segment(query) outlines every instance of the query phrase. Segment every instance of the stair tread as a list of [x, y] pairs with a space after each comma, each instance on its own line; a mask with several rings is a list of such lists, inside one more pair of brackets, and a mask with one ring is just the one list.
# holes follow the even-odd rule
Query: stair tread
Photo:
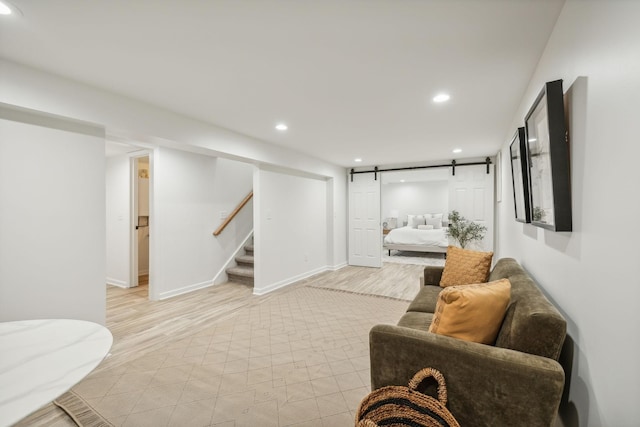
[[251, 255], [240, 255], [242, 256], [238, 256], [235, 258], [237, 262], [240, 262], [249, 264], [253, 264], [254, 262], [254, 257]]
[[254, 250], [254, 246], [253, 244], [249, 244], [244, 246], [245, 251], [253, 252]]
[[240, 266], [236, 266], [238, 267], [232, 267], [226, 270], [227, 274], [230, 275], [234, 275], [248, 277], [254, 277], [254, 269], [250, 267]]

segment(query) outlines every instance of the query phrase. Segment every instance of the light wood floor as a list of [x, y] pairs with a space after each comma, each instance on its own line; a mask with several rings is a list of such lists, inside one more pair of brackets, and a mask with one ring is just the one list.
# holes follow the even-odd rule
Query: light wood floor
[[[112, 368], [133, 358], [163, 348], [169, 339], [174, 340], [191, 335], [194, 331], [214, 321], [231, 317], [240, 308], [258, 304], [274, 296], [304, 286], [329, 288], [358, 293], [381, 295], [399, 299], [411, 300], [419, 290], [419, 279], [425, 267], [417, 265], [385, 263], [382, 269], [348, 266], [334, 272], [325, 272], [263, 296], [253, 296], [251, 287], [234, 283], [227, 283], [161, 301], [148, 301], [148, 285], [143, 284], [135, 288], [124, 289], [107, 285], [107, 325], [114, 337], [111, 355], [95, 370], [98, 372]], [[74, 426], [69, 418], [55, 406], [49, 405], [17, 424], [22, 426], [44, 425], [58, 427]]]

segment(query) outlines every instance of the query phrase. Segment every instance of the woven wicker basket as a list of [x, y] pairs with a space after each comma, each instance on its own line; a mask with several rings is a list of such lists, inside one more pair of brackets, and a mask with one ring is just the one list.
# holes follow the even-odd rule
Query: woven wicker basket
[[[376, 427], [380, 425], [395, 427], [405, 426], [420, 427], [461, 427], [446, 407], [447, 399], [447, 392], [444, 377], [440, 372], [432, 368], [425, 368], [415, 374], [406, 387], [400, 386], [387, 386], [374, 391], [363, 399], [357, 411], [356, 422], [356, 427]], [[432, 377], [438, 382], [437, 399], [417, 391], [418, 386], [428, 377]]]

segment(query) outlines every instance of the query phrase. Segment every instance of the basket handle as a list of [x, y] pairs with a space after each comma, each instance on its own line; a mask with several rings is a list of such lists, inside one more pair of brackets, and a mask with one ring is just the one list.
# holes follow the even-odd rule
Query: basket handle
[[441, 372], [433, 368], [424, 368], [416, 373], [413, 377], [409, 382], [408, 386], [411, 390], [416, 391], [418, 386], [427, 378], [432, 377], [436, 380], [438, 384], [437, 391], [438, 397], [438, 401], [444, 406], [446, 406], [447, 400], [447, 392], [446, 385], [444, 377]]

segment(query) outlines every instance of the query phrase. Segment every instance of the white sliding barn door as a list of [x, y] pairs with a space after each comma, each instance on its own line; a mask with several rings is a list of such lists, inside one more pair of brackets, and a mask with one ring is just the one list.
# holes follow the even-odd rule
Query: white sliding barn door
[[486, 165], [478, 165], [474, 166], [460, 166], [455, 168], [455, 175], [449, 175], [449, 211], [457, 210], [464, 218], [485, 226], [487, 230], [484, 238], [481, 242], [474, 242], [468, 245], [466, 249], [493, 251], [494, 195], [494, 166], [490, 166], [488, 175]]
[[349, 265], [372, 267], [382, 267], [382, 235], [380, 215], [380, 191], [381, 175], [375, 181], [373, 173], [353, 175], [353, 183], [349, 178]]

